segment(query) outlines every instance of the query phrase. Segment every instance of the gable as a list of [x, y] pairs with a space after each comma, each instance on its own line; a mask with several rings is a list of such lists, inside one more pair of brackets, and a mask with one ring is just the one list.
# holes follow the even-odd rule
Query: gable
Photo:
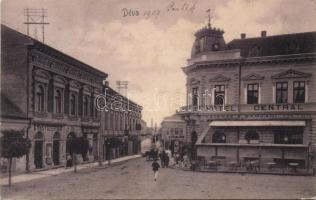
[[277, 74], [276, 74], [270, 77], [273, 79], [284, 79], [301, 78], [307, 78], [311, 77], [311, 74], [306, 73], [298, 71], [291, 69], [288, 70]]
[[258, 74], [254, 73], [252, 73], [242, 78], [243, 81], [248, 81], [259, 80], [263, 80], [264, 78], [265, 77]]

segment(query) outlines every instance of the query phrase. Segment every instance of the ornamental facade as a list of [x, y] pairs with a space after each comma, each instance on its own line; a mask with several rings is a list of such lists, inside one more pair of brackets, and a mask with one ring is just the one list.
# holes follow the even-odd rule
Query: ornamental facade
[[[103, 114], [95, 105], [96, 97], [103, 95], [106, 89], [113, 95], [117, 93], [106, 84], [107, 74], [90, 66], [55, 49], [6, 26], [2, 25], [1, 30], [2, 43], [1, 90], [1, 130], [12, 129], [22, 131], [25, 137], [29, 138], [33, 144], [29, 155], [14, 160], [13, 169], [19, 171], [31, 171], [65, 166], [67, 157], [73, 159], [69, 148], [71, 139], [75, 137], [85, 137], [89, 143], [87, 156], [77, 156], [79, 163], [105, 159], [104, 145], [104, 138], [110, 135], [122, 135], [124, 129], [127, 136], [126, 153], [118, 149], [115, 157], [139, 152], [138, 132], [141, 115], [141, 107], [133, 102], [128, 103], [131, 110], [125, 114], [125, 121], [121, 123], [123, 114], [113, 111]], [[6, 163], [2, 160], [1, 167], [5, 170]]]
[[191, 56], [188, 60], [188, 65], [182, 68], [187, 77], [186, 81], [187, 95], [187, 104], [176, 113], [186, 121], [188, 138], [197, 138], [187, 144], [195, 144], [195, 150], [192, 156], [196, 158], [206, 169], [224, 171], [230, 170], [259, 172], [264, 173], [311, 173], [315, 167], [316, 123], [316, 48], [316, 32], [300, 33], [281, 35], [267, 36], [267, 31], [262, 31], [260, 37], [246, 38], [246, 34], [241, 34], [241, 38], [225, 43], [223, 36], [224, 31], [209, 26], [196, 32]]

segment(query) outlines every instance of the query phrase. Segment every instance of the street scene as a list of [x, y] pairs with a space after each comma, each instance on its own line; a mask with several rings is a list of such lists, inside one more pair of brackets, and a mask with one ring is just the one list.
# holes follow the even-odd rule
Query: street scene
[[64, 173], [49, 177], [36, 179], [15, 184], [14, 188], [2, 187], [2, 194], [4, 199], [109, 199], [180, 199], [217, 199], [222, 198], [227, 199], [231, 198], [238, 199], [295, 199], [316, 197], [315, 188], [316, 181], [314, 177], [307, 176], [286, 176], [264, 175], [216, 173], [207, 173], [178, 170], [169, 168], [163, 168], [159, 170], [158, 180], [154, 182], [154, 175], [151, 168], [151, 163], [144, 158], [137, 158], [131, 160], [122, 162], [109, 167], [108, 166], [95, 168], [83, 169], [76, 174], [72, 172]]
[[3, 0], [1, 6], [1, 73], [0, 144], [1, 198], [6, 199], [219, 199], [316, 199], [316, 20], [316, 0], [161, 0], [157, 1], [139, 0], [69, 0], [65, 1], [43, 0]]

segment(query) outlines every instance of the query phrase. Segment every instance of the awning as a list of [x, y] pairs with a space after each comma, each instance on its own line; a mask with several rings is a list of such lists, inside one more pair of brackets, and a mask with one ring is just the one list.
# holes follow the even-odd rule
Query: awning
[[292, 127], [301, 126], [306, 126], [306, 122], [304, 121], [212, 121], [209, 125], [209, 126], [216, 127], [242, 127], [253, 126], [251, 127], [258, 126], [288, 126]]

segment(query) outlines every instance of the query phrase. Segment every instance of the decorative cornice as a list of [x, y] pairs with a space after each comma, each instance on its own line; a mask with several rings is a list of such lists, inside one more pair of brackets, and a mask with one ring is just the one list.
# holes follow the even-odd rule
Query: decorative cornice
[[193, 77], [190, 81], [190, 85], [199, 85], [200, 83], [200, 81], [194, 78]]
[[242, 78], [243, 81], [248, 81], [259, 80], [263, 80], [264, 78], [265, 77], [258, 74], [254, 73], [252, 73]]

